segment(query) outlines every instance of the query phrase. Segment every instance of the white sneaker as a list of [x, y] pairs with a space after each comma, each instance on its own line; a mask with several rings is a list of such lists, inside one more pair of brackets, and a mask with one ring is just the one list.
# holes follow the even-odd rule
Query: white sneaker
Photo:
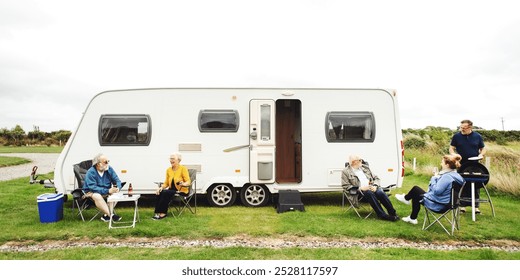
[[411, 202], [405, 199], [405, 194], [396, 194], [395, 196], [397, 200], [405, 204], [409, 205], [410, 203]]
[[408, 217], [404, 217], [401, 219], [405, 222], [407, 222], [415, 225], [419, 223], [418, 222], [417, 219], [411, 219], [410, 216], [406, 216]]

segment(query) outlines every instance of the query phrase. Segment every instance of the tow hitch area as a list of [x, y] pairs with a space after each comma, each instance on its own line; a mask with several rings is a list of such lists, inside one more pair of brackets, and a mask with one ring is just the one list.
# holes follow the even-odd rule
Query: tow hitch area
[[30, 175], [30, 179], [29, 183], [32, 184], [38, 183], [44, 185], [44, 188], [55, 188], [54, 182], [50, 179], [43, 179], [37, 180], [38, 176], [37, 173], [38, 167], [36, 166], [34, 166]]

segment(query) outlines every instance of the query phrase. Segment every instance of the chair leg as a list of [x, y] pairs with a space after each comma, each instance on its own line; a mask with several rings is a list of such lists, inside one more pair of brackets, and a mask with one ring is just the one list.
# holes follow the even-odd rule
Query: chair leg
[[187, 208], [192, 214], [196, 214], [196, 200], [195, 203], [195, 210], [192, 208], [190, 204], [191, 198], [190, 199], [182, 198], [179, 203], [179, 207], [177, 209], [177, 216], [180, 216]]
[[89, 222], [92, 221], [101, 214], [101, 211], [98, 211], [89, 221]]
[[[427, 230], [435, 224], [439, 224], [448, 235], [452, 235], [454, 234], [454, 230], [457, 226], [457, 230], [458, 228], [456, 219], [455, 214], [452, 210], [452, 216], [453, 220], [450, 220], [447, 215], [449, 214], [446, 212], [437, 216], [431, 212], [427, 209], [425, 209], [425, 218], [423, 224], [423, 230]], [[442, 222], [443, 217], [450, 225], [451, 227], [451, 233]], [[431, 215], [434, 221], [430, 221], [429, 215]]]
[[369, 213], [365, 215], [361, 215], [361, 214], [358, 210], [348, 198], [349, 197], [345, 198], [345, 194], [342, 199], [342, 208], [346, 207], [345, 206], [345, 199], [349, 202], [350, 206], [343, 212], [348, 212], [351, 208], [356, 213], [359, 218], [366, 219], [373, 214], [373, 209], [368, 210], [361, 206], [359, 207], [362, 209], [367, 211], [364, 211]]
[[83, 222], [85, 221], [84, 217], [82, 211], [83, 213], [83, 209], [84, 210], [82, 206], [81, 207], [77, 199], [73, 201], [75, 202], [73, 203], [72, 204], [72, 209], [74, 212], [74, 204], [76, 204], [78, 210], [78, 214], [81, 218]]
[[171, 202], [169, 208], [171, 213], [174, 218], [178, 216], [179, 210], [179, 208], [176, 204], [175, 206], [175, 202]]

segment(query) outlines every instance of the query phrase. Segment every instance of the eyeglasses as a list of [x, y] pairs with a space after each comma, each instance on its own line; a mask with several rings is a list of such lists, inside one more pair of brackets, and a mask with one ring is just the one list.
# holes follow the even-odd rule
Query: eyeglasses
[[109, 160], [106, 160], [101, 162], [104, 164], [108, 164], [109, 162]]

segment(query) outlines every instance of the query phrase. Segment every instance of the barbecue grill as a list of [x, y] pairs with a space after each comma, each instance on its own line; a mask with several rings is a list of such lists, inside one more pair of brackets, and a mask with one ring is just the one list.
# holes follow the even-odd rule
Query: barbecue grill
[[[489, 203], [492, 211], [493, 217], [495, 217], [495, 212], [490, 195], [486, 187], [486, 185], [489, 181], [490, 174], [487, 168], [476, 160], [474, 161], [469, 161], [464, 164], [459, 168], [458, 172], [465, 180], [465, 181], [459, 193], [459, 197], [461, 202], [470, 202], [472, 206], [472, 217], [475, 222], [475, 207], [474, 203], [478, 202], [483, 203]], [[482, 187], [487, 195], [487, 199], [475, 199], [474, 195], [475, 191], [479, 191]], [[472, 197], [461, 197], [464, 187], [472, 187]]]

